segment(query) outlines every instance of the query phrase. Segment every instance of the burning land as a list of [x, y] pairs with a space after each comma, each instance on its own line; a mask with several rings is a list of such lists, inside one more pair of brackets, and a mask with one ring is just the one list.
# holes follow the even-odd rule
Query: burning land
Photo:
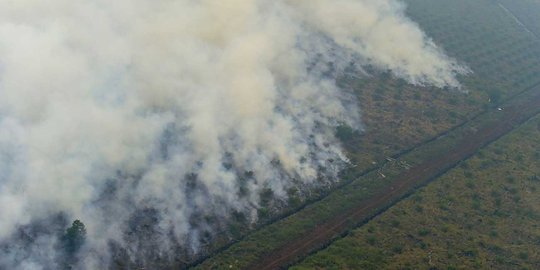
[[[292, 265], [319, 250], [349, 241], [348, 232], [361, 233], [365, 226], [377, 227], [395, 207], [409, 207], [406, 203], [394, 204], [417, 191], [429, 182], [439, 183], [438, 177], [537, 114], [540, 77], [539, 19], [529, 14], [540, 5], [532, 0], [509, 1], [371, 0], [246, 0], [70, 1], [0, 0], [0, 269], [246, 269], [276, 269]], [[331, 262], [321, 263], [319, 252], [297, 265], [301, 269], [334, 269]], [[372, 269], [394, 261], [377, 253], [359, 252], [363, 256], [382, 259]], [[435, 164], [425, 173], [412, 174], [427, 160]], [[398, 188], [396, 179], [409, 172], [412, 181]], [[314, 231], [316, 246], [301, 242]], [[382, 224], [380, 232], [392, 237]]]

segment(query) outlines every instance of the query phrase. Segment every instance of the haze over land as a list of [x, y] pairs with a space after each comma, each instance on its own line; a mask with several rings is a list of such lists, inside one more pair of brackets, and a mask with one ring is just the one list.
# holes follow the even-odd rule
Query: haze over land
[[[17, 238], [17, 230], [23, 226], [54, 223], [48, 219], [61, 213], [67, 220], [82, 219], [88, 230], [87, 241], [78, 255], [80, 268], [99, 269], [108, 265], [110, 241], [124, 248], [129, 256], [145, 256], [147, 249], [156, 249], [167, 256], [177, 244], [197, 254], [202, 233], [215, 229], [201, 217], [215, 216], [225, 220], [234, 211], [245, 213], [255, 223], [261, 192], [270, 189], [277, 199], [285, 199], [287, 189], [293, 186], [323, 185], [333, 181], [348, 161], [334, 135], [336, 125], [346, 125], [361, 130], [361, 107], [353, 95], [335, 85], [336, 75], [353, 66], [358, 74], [365, 65], [390, 72], [414, 84], [460, 87], [455, 75], [468, 71], [442, 53], [416, 24], [404, 17], [403, 5], [396, 1], [344, 0], [291, 0], [269, 1], [256, 0], [156, 1], [68, 1], [0, 0], [0, 241], [5, 247], [0, 255], [0, 269], [40, 269], [56, 266], [58, 237], [51, 229], [36, 233], [31, 245]], [[151, 238], [125, 237], [131, 223], [146, 210], [156, 219], [156, 227]]]

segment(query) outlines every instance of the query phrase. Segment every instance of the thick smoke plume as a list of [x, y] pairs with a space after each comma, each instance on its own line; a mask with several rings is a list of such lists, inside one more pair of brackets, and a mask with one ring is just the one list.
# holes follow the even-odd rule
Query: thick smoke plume
[[[394, 74], [415, 84], [460, 87], [454, 75], [466, 71], [443, 54], [404, 14], [404, 7], [394, 0], [200, 0], [114, 0], [51, 0], [0, 0], [0, 252], [0, 269], [52, 269], [58, 260], [59, 238], [56, 231], [65, 231], [69, 221], [80, 219], [86, 224], [87, 238], [74, 263], [84, 269], [102, 269], [108, 266], [112, 242], [129, 256], [141, 258], [148, 252], [166, 254], [178, 245], [197, 254], [201, 232], [213, 229], [200, 218], [194, 223], [194, 217], [215, 216], [225, 220], [232, 211], [245, 213], [252, 223], [256, 221], [261, 192], [271, 190], [276, 199], [285, 199], [289, 187], [315, 185], [336, 180], [337, 173], [347, 161], [334, 136], [335, 127], [344, 124], [360, 130], [359, 109], [352, 95], [336, 87], [334, 75], [354, 63], [356, 70], [368, 65]], [[155, 224], [152, 237], [136, 244], [126, 234], [142, 218], [151, 218]], [[146, 242], [160, 244], [144, 251]]]

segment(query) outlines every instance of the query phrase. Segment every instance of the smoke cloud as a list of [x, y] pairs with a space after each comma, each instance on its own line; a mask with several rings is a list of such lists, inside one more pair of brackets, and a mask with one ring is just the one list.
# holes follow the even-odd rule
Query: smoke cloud
[[[149, 1], [139, 0], [93, 1], [71, 0], [0, 0], [0, 244], [0, 269], [54, 269], [58, 238], [54, 231], [65, 230], [69, 220], [80, 219], [87, 225], [88, 237], [77, 259], [78, 269], [103, 269], [109, 264], [111, 243], [120, 247], [131, 257], [144, 257], [151, 252], [166, 254], [179, 245], [197, 253], [201, 233], [213, 227], [203, 221], [194, 224], [194, 217], [213, 216], [225, 219], [234, 211], [245, 213], [252, 222], [256, 222], [261, 190], [271, 190], [277, 199], [284, 199], [290, 187], [317, 185], [335, 181], [338, 172], [348, 161], [334, 135], [335, 127], [342, 124], [361, 129], [359, 108], [353, 95], [335, 86], [335, 74], [352, 65], [358, 70], [367, 65], [392, 73], [414, 84], [459, 87], [455, 75], [467, 71], [444, 55], [418, 27], [404, 16], [404, 7], [394, 0], [278, 0], [274, 1], [252, 0], [165, 0]], [[152, 239], [131, 240], [124, 232], [136, 230], [137, 219], [154, 219]], [[158, 243], [157, 251], [144, 250], [150, 242]]]

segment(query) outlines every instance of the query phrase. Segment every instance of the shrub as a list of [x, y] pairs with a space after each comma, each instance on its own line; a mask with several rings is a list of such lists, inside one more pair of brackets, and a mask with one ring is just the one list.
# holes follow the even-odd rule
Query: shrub
[[376, 237], [374, 236], [368, 236], [366, 240], [368, 244], [373, 245], [375, 245], [377, 241]]
[[421, 236], [426, 236], [430, 234], [431, 232], [431, 230], [426, 228], [423, 228], [419, 230], [418, 233]]
[[518, 255], [520, 259], [524, 260], [528, 260], [529, 256], [528, 252], [522, 251], [524, 252], [520, 252]]
[[349, 126], [347, 125], [341, 125], [336, 128], [336, 132], [335, 134], [337, 138], [343, 142], [347, 141], [353, 138], [355, 134], [354, 130]]

